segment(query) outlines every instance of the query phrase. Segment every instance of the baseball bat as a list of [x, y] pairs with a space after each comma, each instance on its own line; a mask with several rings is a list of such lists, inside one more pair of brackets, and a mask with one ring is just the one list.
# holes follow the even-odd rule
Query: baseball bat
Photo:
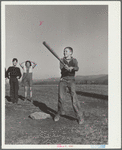
[[65, 64], [54, 51], [51, 47], [50, 49], [50, 47], [44, 40], [43, 45], [56, 57], [65, 67]]

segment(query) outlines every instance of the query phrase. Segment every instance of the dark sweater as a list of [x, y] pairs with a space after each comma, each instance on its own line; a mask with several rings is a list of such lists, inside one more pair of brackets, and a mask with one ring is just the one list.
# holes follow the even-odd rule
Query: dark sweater
[[10, 66], [6, 72], [6, 76], [8, 79], [10, 75], [10, 78], [16, 78], [18, 75], [20, 80], [21, 76], [20, 68], [12, 66], [11, 67]]
[[66, 79], [75, 79], [74, 75], [75, 77], [75, 71], [78, 71], [79, 69], [77, 60], [75, 58], [71, 58], [71, 59], [68, 63], [67, 60], [64, 58], [62, 58], [62, 61], [67, 65], [70, 67], [73, 67], [73, 70], [71, 72], [65, 69], [64, 66], [60, 63], [61, 74], [61, 78]]

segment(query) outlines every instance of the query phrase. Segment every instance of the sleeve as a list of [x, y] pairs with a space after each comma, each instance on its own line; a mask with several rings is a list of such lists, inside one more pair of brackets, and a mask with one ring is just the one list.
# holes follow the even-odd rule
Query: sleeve
[[75, 58], [74, 61], [74, 65], [73, 69], [74, 71], [78, 71], [79, 70], [78, 63], [78, 62]]
[[22, 75], [21, 74], [20, 68], [18, 68], [18, 73], [19, 79], [20, 79]]
[[32, 67], [34, 70], [35, 66], [37, 66], [37, 64], [33, 62], [31, 62]]
[[6, 72], [6, 78], [10, 79], [9, 78], [10, 68], [10, 66]]
[[7, 78], [6, 69], [5, 67], [5, 78]]
[[21, 63], [21, 65], [19, 65], [23, 68], [21, 69], [24, 69], [25, 63]]

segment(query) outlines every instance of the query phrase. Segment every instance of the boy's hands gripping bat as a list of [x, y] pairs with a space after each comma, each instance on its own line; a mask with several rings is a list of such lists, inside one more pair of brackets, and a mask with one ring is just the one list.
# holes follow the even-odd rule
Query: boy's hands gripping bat
[[48, 44], [44, 41], [43, 44], [55, 57], [65, 66], [65, 64], [58, 56], [54, 51], [55, 50], [52, 50]]

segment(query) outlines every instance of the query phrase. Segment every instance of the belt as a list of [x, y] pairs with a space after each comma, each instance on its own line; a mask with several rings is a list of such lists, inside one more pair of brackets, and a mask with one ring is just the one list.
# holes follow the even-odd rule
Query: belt
[[71, 81], [75, 81], [75, 79], [68, 79], [60, 78], [60, 81], [70, 82]]
[[12, 78], [18, 78], [15, 76], [10, 76], [10, 80]]

